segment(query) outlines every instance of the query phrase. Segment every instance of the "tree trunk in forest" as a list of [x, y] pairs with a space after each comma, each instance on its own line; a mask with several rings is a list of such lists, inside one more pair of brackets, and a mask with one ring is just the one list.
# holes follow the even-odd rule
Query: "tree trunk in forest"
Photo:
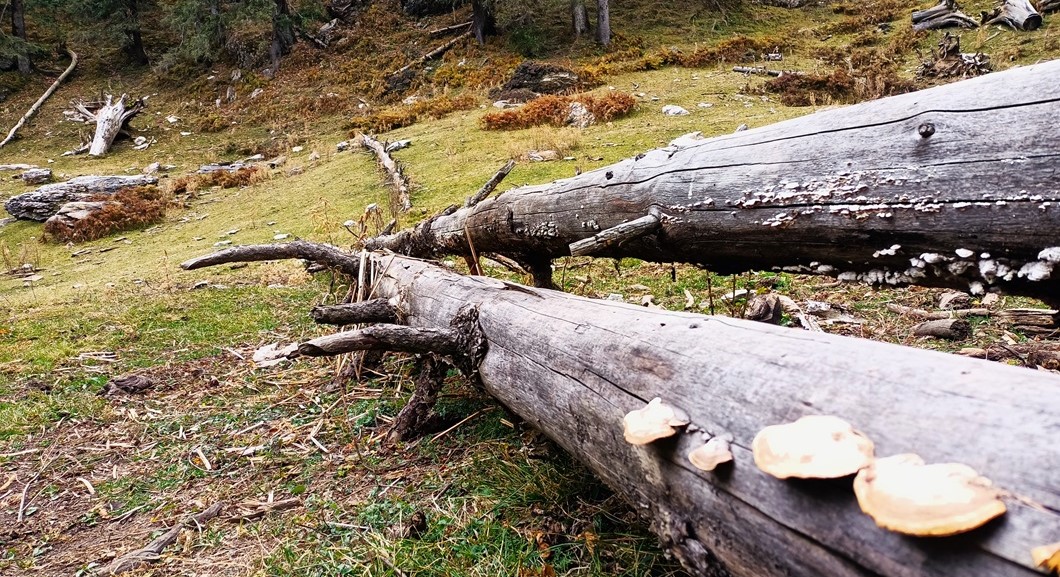
[[124, 47], [124, 52], [131, 62], [143, 66], [149, 64], [150, 60], [145, 50], [140, 29], [138, 0], [127, 0], [126, 7], [126, 19], [124, 31], [126, 38], [126, 43]]
[[[12, 20], [12, 32], [13, 36], [25, 42], [27, 38], [25, 20], [25, 11], [24, 0], [11, 0]], [[32, 65], [28, 55], [21, 51], [17, 57], [17, 68], [20, 74], [29, 74], [32, 69]]]
[[[387, 325], [316, 339], [298, 347], [302, 354], [338, 353], [351, 348], [323, 349], [312, 342], [351, 343], [355, 347], [414, 349], [436, 341], [441, 352], [463, 361], [463, 371], [477, 373], [489, 394], [565, 448], [650, 518], [662, 542], [692, 574], [713, 576], [826, 575], [833, 577], [999, 577], [1035, 575], [1030, 549], [1055, 541], [1060, 533], [1060, 492], [1054, 472], [1060, 469], [1060, 445], [1050, 441], [1060, 429], [1060, 378], [1052, 374], [888, 344], [733, 319], [653, 309], [529, 288], [490, 278], [462, 276], [424, 261], [370, 253], [366, 277], [376, 298], [388, 299], [407, 326]], [[929, 462], [959, 462], [973, 467], [1004, 491], [1008, 513], [985, 528], [953, 538], [912, 538], [882, 530], [860, 511], [848, 481], [782, 481], [760, 472], [751, 459], [751, 439], [765, 427], [813, 414], [834, 415], [847, 420], [874, 441], [878, 457], [916, 451]], [[361, 258], [332, 247], [297, 241], [291, 244], [233, 248], [183, 263], [185, 269], [245, 261], [302, 258], [357, 275]], [[657, 396], [688, 414], [692, 425], [673, 437], [643, 447], [623, 441], [623, 415]], [[690, 465], [686, 456], [712, 435], [730, 439], [734, 462], [707, 474]]]
[[[1060, 125], [1054, 121], [1060, 92], [1060, 60], [996, 73], [927, 90], [818, 113], [769, 126], [708, 139], [679, 138], [668, 147], [551, 184], [515, 188], [477, 204], [432, 217], [410, 230], [368, 240], [365, 246], [423, 258], [447, 254], [500, 254], [524, 263], [534, 258], [539, 273], [535, 283], [546, 287], [551, 278], [549, 260], [572, 254], [572, 244], [594, 242], [593, 256], [694, 263], [724, 274], [753, 270], [776, 270], [827, 275], [877, 284], [939, 286], [974, 292], [1003, 291], [1060, 303], [1060, 179], [1056, 170]], [[613, 229], [641, 219], [654, 221], [617, 237]]]
[[588, 31], [588, 16], [585, 4], [585, 0], [571, 0], [572, 26], [575, 36], [579, 38]]
[[609, 9], [609, 0], [597, 0], [597, 16], [596, 41], [600, 44], [606, 47], [610, 44], [611, 36], [611, 31]]
[[481, 46], [485, 41], [485, 37], [496, 34], [496, 23], [494, 15], [487, 4], [482, 0], [473, 0], [472, 5], [472, 28], [477, 41]]
[[1019, 31], [1032, 31], [1041, 27], [1043, 20], [1041, 15], [1028, 0], [1004, 0], [1001, 5], [990, 12], [982, 12], [982, 25], [986, 26], [995, 24], [1008, 26]]
[[273, 71], [278, 70], [281, 57], [289, 54], [295, 40], [295, 34], [289, 5], [287, 0], [275, 0], [275, 10], [273, 16], [273, 36], [270, 48], [270, 57]]

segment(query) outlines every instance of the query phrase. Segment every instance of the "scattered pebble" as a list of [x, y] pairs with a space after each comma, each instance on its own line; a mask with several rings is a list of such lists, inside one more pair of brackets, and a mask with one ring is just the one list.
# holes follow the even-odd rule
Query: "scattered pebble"
[[679, 116], [688, 115], [690, 111], [688, 111], [682, 107], [675, 105], [665, 105], [662, 109], [662, 114], [669, 116]]
[[282, 240], [286, 239], [290, 237], [290, 234], [286, 233], [280, 233], [282, 234], [278, 234], [274, 235], [273, 239], [276, 240]]

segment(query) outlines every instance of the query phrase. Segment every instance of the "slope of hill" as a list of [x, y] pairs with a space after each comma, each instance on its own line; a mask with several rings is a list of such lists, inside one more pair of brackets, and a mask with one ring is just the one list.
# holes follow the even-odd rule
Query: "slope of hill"
[[[428, 31], [468, 19], [467, 9], [418, 21], [402, 17], [391, 3], [374, 5], [341, 27], [328, 50], [299, 42], [274, 77], [224, 64], [181, 78], [145, 69], [85, 72], [63, 86], [12, 144], [0, 150], [0, 162], [44, 165], [60, 176], [138, 173], [153, 162], [172, 166], [159, 183], [172, 199], [162, 222], [75, 245], [45, 238], [38, 223], [19, 221], [0, 227], [5, 274], [0, 281], [0, 527], [0, 574], [87, 575], [150, 540], [152, 533], [220, 501], [227, 505], [222, 517], [182, 536], [153, 567], [154, 574], [239, 575], [655, 575], [678, 574], [633, 512], [558, 449], [453, 375], [431, 434], [393, 448], [382, 442], [389, 421], [407, 398], [415, 378], [416, 359], [397, 357], [368, 365], [361, 379], [334, 381], [349, 359], [255, 369], [249, 359], [262, 344], [297, 341], [322, 332], [300, 313], [309, 304], [342, 299], [351, 280], [323, 275], [312, 277], [294, 263], [253, 264], [244, 268], [182, 272], [176, 263], [222, 246], [300, 237], [355, 247], [359, 220], [372, 232], [390, 216], [387, 185], [369, 153], [335, 148], [363, 127], [394, 128], [379, 135], [390, 141], [410, 139], [412, 146], [395, 153], [413, 181], [413, 211], [398, 216], [403, 227], [469, 195], [510, 157], [518, 164], [501, 187], [552, 180], [625, 158], [696, 129], [710, 136], [939, 81], [916, 78], [916, 69], [944, 33], [911, 33], [908, 1], [822, 3], [793, 10], [761, 5], [625, 2], [614, 5], [615, 40], [607, 51], [565, 32], [565, 8], [542, 3], [534, 17], [481, 46], [468, 42], [455, 46], [403, 91], [385, 92], [387, 74], [443, 42]], [[938, 292], [919, 289], [885, 291], [784, 274], [720, 277], [691, 268], [571, 259], [557, 268], [556, 280], [566, 290], [600, 297], [615, 292], [636, 303], [649, 294], [661, 306], [682, 308], [689, 292], [697, 303], [716, 302], [720, 314], [741, 314], [720, 296], [735, 289], [773, 287], [796, 298], [832, 302], [860, 322], [832, 325], [832, 331], [924, 346], [955, 349], [955, 345], [908, 341], [909, 320], [886, 310], [884, 304], [932, 305]], [[485, 131], [480, 118], [493, 108], [488, 94], [523, 60], [520, 51], [577, 71], [596, 94], [623, 90], [638, 99], [631, 115], [583, 129], [546, 126], [514, 131]], [[148, 96], [148, 109], [132, 122], [137, 134], [155, 142], [141, 152], [120, 141], [105, 158], [61, 155], [78, 144], [85, 127], [61, 121], [66, 102], [102, 91]], [[963, 51], [984, 51], [999, 68], [1060, 56], [1059, 27], [1047, 15], [1044, 27], [1029, 33], [991, 27], [961, 33]], [[285, 158], [231, 189], [188, 175], [203, 164], [255, 156]], [[785, 58], [774, 66], [806, 72], [815, 82], [786, 84], [730, 72], [733, 64], [762, 64], [762, 54], [777, 51]], [[55, 77], [39, 73], [3, 103], [3, 125], [11, 125]], [[1022, 337], [991, 319], [979, 318], [971, 345]], [[100, 394], [110, 379], [135, 372], [152, 384], [144, 393]], [[530, 161], [527, 153], [544, 149], [574, 160]], [[6, 178], [0, 188], [5, 197], [28, 189]], [[662, 106], [684, 106], [687, 116], [663, 116]], [[991, 7], [976, 1], [966, 12]]]

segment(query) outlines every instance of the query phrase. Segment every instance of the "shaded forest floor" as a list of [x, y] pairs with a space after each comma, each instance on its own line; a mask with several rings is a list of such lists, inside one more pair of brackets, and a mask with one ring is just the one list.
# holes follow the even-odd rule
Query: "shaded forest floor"
[[[114, 71], [94, 60], [49, 102], [16, 142], [0, 151], [0, 162], [40, 164], [62, 175], [137, 173], [152, 162], [174, 165], [160, 183], [171, 196], [166, 218], [157, 224], [75, 245], [43, 239], [39, 223], [17, 222], [0, 227], [0, 254], [5, 272], [31, 266], [37, 281], [13, 273], [0, 279], [0, 575], [92, 575], [117, 556], [145, 545], [165, 528], [220, 501], [226, 505], [220, 517], [183, 534], [147, 571], [155, 575], [680, 575], [634, 513], [578, 464], [454, 374], [444, 394], [437, 429], [397, 448], [381, 444], [386, 426], [410, 394], [416, 360], [395, 355], [352, 382], [334, 382], [342, 361], [309, 360], [256, 370], [249, 359], [261, 344], [302, 340], [321, 333], [303, 311], [344, 296], [350, 279], [308, 275], [295, 263], [264, 263], [188, 273], [176, 264], [225, 242], [252, 244], [287, 235], [354, 247], [358, 240], [343, 223], [378, 221], [369, 206], [387, 212], [389, 193], [373, 158], [363, 151], [337, 151], [336, 144], [364, 128], [413, 145], [396, 153], [413, 181], [413, 212], [401, 217], [403, 227], [471, 194], [510, 157], [519, 162], [502, 187], [545, 182], [626, 158], [698, 129], [708, 137], [777, 121], [935, 81], [916, 78], [916, 69], [943, 34], [909, 32], [908, 12], [926, 5], [886, 1], [824, 4], [791, 10], [761, 6], [668, 9], [646, 1], [615, 6], [616, 41], [609, 51], [563, 36], [562, 14], [543, 13], [521, 40], [459, 45], [402, 93], [384, 93], [385, 73], [438, 44], [426, 31], [466, 19], [464, 12], [417, 22], [371, 8], [326, 52], [300, 43], [275, 78], [229, 66], [161, 77], [148, 71]], [[914, 319], [887, 309], [889, 303], [935, 310], [940, 291], [916, 288], [885, 290], [783, 272], [723, 277], [690, 267], [573, 258], [556, 261], [555, 282], [569, 292], [602, 298], [616, 293], [629, 302], [741, 316], [743, 304], [723, 296], [737, 289], [780, 292], [797, 301], [827, 303], [836, 314], [821, 321], [828, 332], [946, 350], [1059, 340], [1003, 324], [995, 314], [972, 318], [973, 336], [959, 343], [911, 338]], [[639, 102], [630, 116], [584, 129], [545, 126], [515, 131], [484, 131], [479, 118], [493, 107], [487, 95], [523, 58], [522, 51], [577, 70], [596, 92], [629, 91]], [[79, 142], [79, 126], [61, 122], [65, 102], [104, 90], [150, 96], [147, 110], [132, 126], [156, 143], [142, 152], [121, 141], [104, 159], [60, 156]], [[963, 51], [986, 51], [999, 68], [1060, 56], [1060, 26], [1047, 16], [1045, 27], [1030, 33], [991, 28], [961, 33]], [[286, 160], [230, 189], [185, 176], [201, 164], [256, 155]], [[733, 64], [761, 64], [761, 53], [775, 49], [785, 54], [781, 66], [827, 77], [823, 88], [768, 87], [764, 78], [731, 73]], [[41, 74], [3, 102], [3, 125], [11, 125], [52, 79]], [[135, 373], [153, 384], [140, 394], [101, 394], [110, 378]], [[990, 310], [1042, 305], [1026, 299], [1003, 297]], [[532, 162], [527, 154], [544, 149], [573, 160]], [[667, 103], [687, 108], [688, 116], [662, 116]], [[0, 192], [15, 195], [26, 188], [5, 178]]]

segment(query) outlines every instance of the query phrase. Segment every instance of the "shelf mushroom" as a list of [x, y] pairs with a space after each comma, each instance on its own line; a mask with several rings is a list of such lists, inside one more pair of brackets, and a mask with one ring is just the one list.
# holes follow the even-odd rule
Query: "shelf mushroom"
[[752, 443], [754, 461], [761, 470], [777, 478], [838, 478], [853, 474], [870, 464], [873, 460], [874, 448], [873, 442], [856, 430], [847, 422], [835, 416], [805, 416], [792, 423], [766, 427], [757, 434]]
[[880, 527], [901, 533], [919, 536], [947, 536], [962, 533], [978, 527], [1005, 513], [1006, 507], [1000, 499], [998, 490], [992, 487], [991, 482], [967, 465], [956, 463], [925, 464], [922, 458], [914, 454], [902, 454], [877, 460], [858, 474], [854, 482], [854, 491], [862, 511], [871, 516]]
[[691, 463], [700, 470], [707, 471], [713, 471], [719, 465], [733, 460], [733, 456], [730, 450], [730, 442], [720, 437], [712, 437], [703, 445], [689, 453], [688, 458]]
[[664, 403], [661, 398], [655, 397], [645, 407], [628, 412], [623, 419], [625, 440], [634, 445], [646, 445], [658, 439], [672, 436], [677, 432], [677, 428], [689, 424], [689, 417], [681, 410]]
[[1052, 544], [1037, 547], [1032, 550], [1032, 558], [1035, 566], [1045, 570], [1051, 573], [1060, 573], [1060, 541]]

